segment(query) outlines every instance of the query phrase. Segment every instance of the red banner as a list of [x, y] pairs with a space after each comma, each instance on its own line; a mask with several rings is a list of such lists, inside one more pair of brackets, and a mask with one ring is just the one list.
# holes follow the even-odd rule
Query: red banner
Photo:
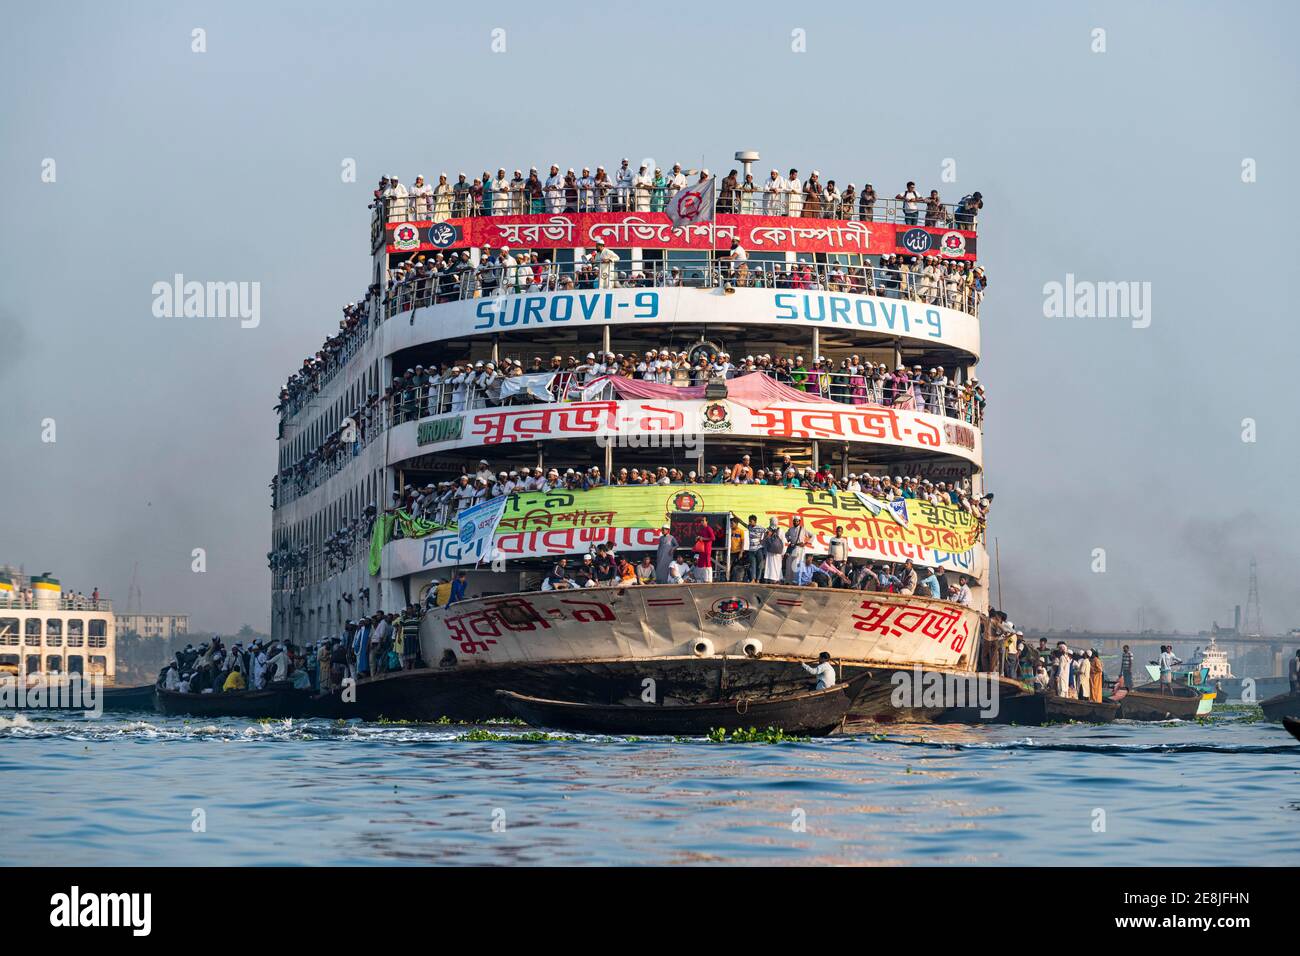
[[396, 222], [385, 227], [388, 253], [423, 252], [487, 246], [520, 249], [593, 247], [599, 241], [612, 248], [726, 250], [736, 238], [748, 253], [775, 252], [920, 255], [935, 254], [945, 258], [971, 260], [976, 258], [976, 234], [972, 231], [887, 223], [750, 215], [718, 214], [716, 222], [673, 228], [666, 214], [649, 212], [596, 212], [459, 218], [437, 223], [426, 221]]

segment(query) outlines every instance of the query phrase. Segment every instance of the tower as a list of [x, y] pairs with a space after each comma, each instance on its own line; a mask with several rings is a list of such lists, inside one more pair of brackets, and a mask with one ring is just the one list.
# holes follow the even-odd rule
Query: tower
[[1256, 559], [1252, 558], [1250, 562], [1249, 579], [1249, 587], [1246, 610], [1245, 625], [1245, 633], [1249, 636], [1259, 636], [1263, 634], [1263, 629], [1258, 588]]

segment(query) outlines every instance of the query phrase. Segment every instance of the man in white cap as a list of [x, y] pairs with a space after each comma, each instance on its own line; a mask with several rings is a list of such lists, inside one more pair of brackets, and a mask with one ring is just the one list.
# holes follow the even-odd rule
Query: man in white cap
[[672, 535], [670, 525], [666, 522], [662, 525], [660, 536], [657, 544], [655, 564], [655, 580], [667, 584], [671, 579], [671, 568], [673, 564], [678, 543], [677, 539]]
[[422, 175], [417, 175], [410, 194], [413, 198], [414, 218], [418, 221], [424, 221], [429, 219], [433, 191]]
[[616, 211], [623, 211], [631, 208], [631, 194], [634, 176], [629, 164], [629, 160], [625, 157], [615, 175], [615, 202], [614, 207]]
[[611, 249], [607, 248], [603, 240], [597, 240], [596, 244], [595, 257], [598, 274], [598, 286], [602, 289], [610, 289], [614, 287], [614, 279], [616, 275], [616, 264], [620, 261], [620, 257]]
[[763, 185], [764, 199], [764, 211], [767, 216], [784, 216], [786, 211], [786, 182], [775, 167], [770, 171], [770, 179]]
[[687, 183], [686, 177], [682, 170], [680, 163], [675, 163], [672, 170], [672, 174], [667, 178], [667, 197], [670, 203], [677, 192], [686, 187]]
[[550, 173], [544, 184], [544, 190], [546, 202], [547, 213], [558, 213], [564, 210], [564, 178], [560, 173], [558, 165], [552, 164], [550, 168]]
[[785, 189], [787, 213], [790, 217], [798, 217], [802, 215], [803, 197], [803, 184], [799, 178], [797, 169], [791, 168], [785, 183]]
[[634, 208], [636, 212], [650, 212], [651, 197], [654, 181], [646, 165], [642, 165], [632, 181]]

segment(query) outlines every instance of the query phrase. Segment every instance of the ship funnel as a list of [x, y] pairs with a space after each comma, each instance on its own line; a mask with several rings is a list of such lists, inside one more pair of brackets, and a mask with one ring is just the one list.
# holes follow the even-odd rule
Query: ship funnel
[[58, 609], [61, 597], [61, 585], [58, 579], [46, 572], [32, 577], [31, 584], [35, 607], [45, 609]]

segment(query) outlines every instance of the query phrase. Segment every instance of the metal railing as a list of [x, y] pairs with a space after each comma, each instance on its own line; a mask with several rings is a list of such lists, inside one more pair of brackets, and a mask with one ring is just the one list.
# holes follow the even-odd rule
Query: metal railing
[[[510, 181], [502, 191], [494, 179], [486, 189], [481, 179], [463, 184], [427, 185], [427, 192], [415, 192], [416, 187], [407, 187], [405, 196], [383, 196], [372, 203], [372, 239], [377, 245], [386, 226], [404, 222], [441, 222], [449, 219], [575, 213], [639, 212], [650, 213], [663, 212], [678, 190], [665, 183], [620, 186], [613, 182], [551, 186], [541, 183], [534, 186], [525, 181]], [[843, 191], [827, 192], [824, 180], [821, 194], [808, 194], [806, 182], [797, 194], [784, 185], [777, 189], [768, 188], [771, 181], [740, 183], [733, 190], [717, 180], [718, 213], [778, 217], [827, 219], [977, 230], [978, 212], [963, 209], [959, 203], [933, 202], [925, 195], [915, 201]]]
[[792, 263], [712, 258], [661, 260], [553, 263], [523, 252], [519, 258], [485, 260], [474, 266], [466, 259], [446, 259], [443, 266], [431, 265], [398, 272], [389, 285], [382, 308], [387, 319], [431, 305], [469, 299], [585, 289], [717, 287], [811, 290], [870, 295], [940, 306], [967, 312], [977, 318], [986, 283], [982, 271], [970, 264], [935, 258], [924, 259], [915, 267], [803, 262]]
[[[437, 415], [486, 408], [538, 403], [537, 399], [517, 395], [501, 400], [501, 385], [509, 376], [485, 373], [461, 373], [393, 389], [383, 400], [368, 407], [352, 441], [343, 441], [337, 434], [319, 449], [315, 460], [286, 469], [278, 475], [272, 507], [286, 504], [314, 490], [340, 471], [386, 428]], [[837, 370], [757, 367], [736, 369], [736, 374], [760, 371], [778, 381], [802, 389], [812, 395], [851, 405], [870, 404], [934, 414], [978, 428], [984, 426], [985, 396], [968, 384], [914, 382], [903, 385], [859, 373]], [[598, 376], [579, 369], [558, 369], [550, 389], [555, 403], [616, 400], [614, 383], [606, 383], [596, 394], [587, 394], [588, 385]], [[676, 366], [668, 379], [644, 379], [680, 386], [705, 385], [714, 372], [689, 366]]]
[[57, 607], [43, 606], [39, 597], [16, 594], [12, 596], [0, 598], [0, 609], [47, 610], [112, 611], [112, 601], [102, 598], [97, 600], [87, 597], [62, 596], [58, 599]]

